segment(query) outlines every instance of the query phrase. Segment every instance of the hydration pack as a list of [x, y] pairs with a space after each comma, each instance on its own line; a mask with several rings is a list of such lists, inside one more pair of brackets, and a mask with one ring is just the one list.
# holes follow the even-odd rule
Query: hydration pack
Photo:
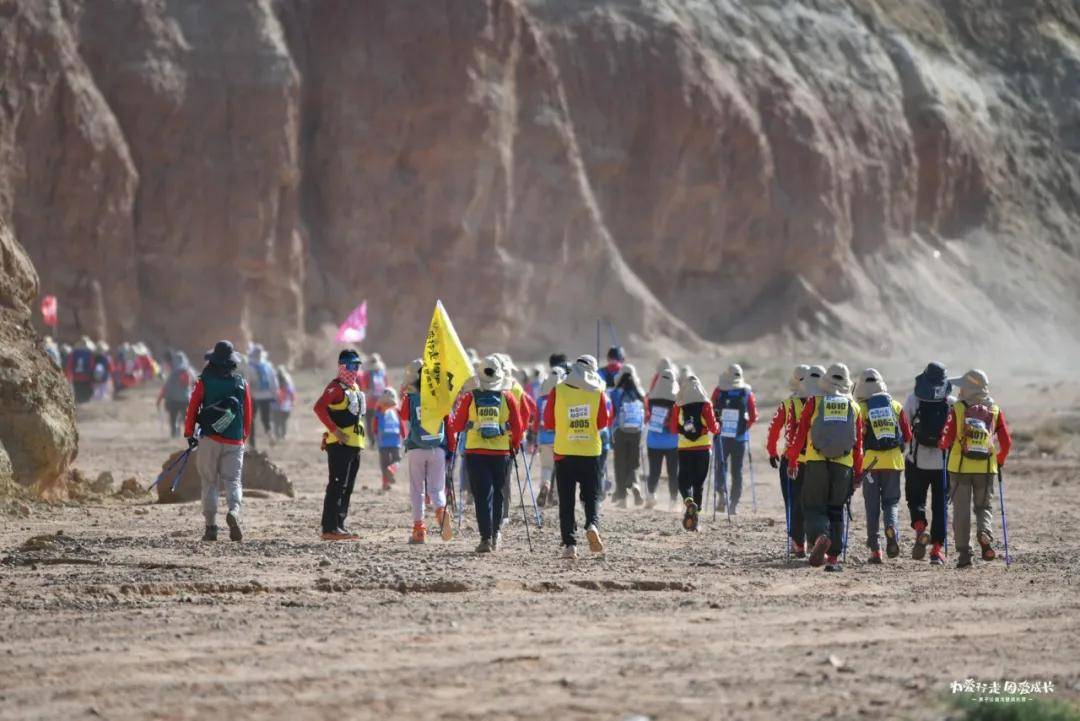
[[644, 424], [644, 402], [640, 399], [633, 400], [624, 400], [620, 405], [619, 412], [616, 421], [616, 428], [622, 431], [633, 432], [640, 432]]
[[945, 400], [939, 401], [929, 401], [919, 400], [912, 422], [914, 435], [918, 445], [936, 448], [949, 415], [949, 405]]
[[901, 435], [899, 421], [892, 405], [893, 401], [889, 395], [884, 393], [878, 393], [866, 400], [868, 432], [864, 432], [863, 440], [864, 446], [867, 450], [880, 451], [888, 451], [901, 447]]
[[72, 377], [75, 382], [85, 383], [93, 381], [93, 375], [94, 357], [90, 350], [79, 348], [72, 351]]
[[271, 378], [274, 372], [269, 363], [261, 361], [253, 364], [257, 379], [257, 390], [262, 391], [267, 391], [271, 389]]
[[234, 396], [228, 396], [211, 405], [202, 407], [197, 418], [199, 425], [204, 429], [208, 429], [219, 435], [226, 431], [240, 413], [240, 403]]
[[393, 408], [387, 408], [381, 412], [381, 416], [379, 420], [379, 444], [383, 447], [398, 447], [401, 443], [401, 429], [400, 416], [397, 410]]
[[994, 416], [992, 409], [985, 405], [978, 404], [967, 407], [965, 403], [963, 428], [959, 429], [961, 450], [963, 457], [967, 459], [982, 461], [987, 460], [991, 457], [992, 449], [991, 439]]
[[825, 458], [830, 460], [842, 458], [852, 452], [855, 445], [857, 428], [856, 424], [854, 403], [848, 398], [844, 396], [827, 395], [817, 398], [817, 408], [810, 430], [810, 440], [816, 450]]
[[702, 436], [705, 430], [705, 426], [702, 417], [703, 408], [705, 404], [702, 402], [694, 402], [681, 407], [680, 434], [691, 441], [696, 441]]
[[721, 437], [728, 438], [736, 438], [741, 436], [746, 432], [748, 424], [747, 412], [749, 392], [744, 389], [728, 389], [720, 392], [718, 398], [720, 430]]
[[473, 399], [477, 421], [477, 431], [482, 438], [489, 439], [498, 437], [505, 433], [505, 428], [500, 420], [503, 400], [502, 392], [496, 391], [474, 390]]
[[191, 394], [190, 375], [190, 369], [186, 367], [173, 369], [166, 381], [164, 391], [164, 398], [169, 401], [176, 402], [185, 402], [189, 400]]

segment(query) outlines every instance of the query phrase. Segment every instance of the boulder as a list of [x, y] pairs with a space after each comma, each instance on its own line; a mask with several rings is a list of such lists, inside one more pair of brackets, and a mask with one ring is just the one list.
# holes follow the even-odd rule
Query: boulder
[[[196, 456], [198, 452], [197, 447], [188, 457], [186, 463], [180, 459], [184, 451], [175, 452], [163, 463], [160, 481], [155, 486], [159, 503], [177, 503], [199, 500], [201, 496], [201, 483], [196, 466]], [[295, 497], [295, 491], [291, 482], [285, 473], [273, 463], [265, 453], [246, 449], [244, 456], [242, 483], [245, 490], [251, 489], [271, 492], [284, 495], [291, 498]], [[176, 483], [175, 492], [171, 487]], [[180, 474], [178, 483], [176, 474]]]

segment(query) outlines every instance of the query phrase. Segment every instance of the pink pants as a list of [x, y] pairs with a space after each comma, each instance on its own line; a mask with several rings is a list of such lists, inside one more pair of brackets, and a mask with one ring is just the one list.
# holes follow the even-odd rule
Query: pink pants
[[434, 508], [441, 508], [446, 506], [445, 481], [445, 451], [440, 447], [426, 449], [411, 449], [406, 452], [406, 461], [408, 466], [410, 481], [410, 493], [412, 505], [412, 519], [415, 523], [424, 519], [424, 509], [425, 493], [430, 495]]

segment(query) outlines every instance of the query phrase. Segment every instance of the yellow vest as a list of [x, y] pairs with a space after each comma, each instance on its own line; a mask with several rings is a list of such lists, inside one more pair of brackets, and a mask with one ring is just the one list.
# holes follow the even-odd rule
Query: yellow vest
[[[859, 413], [863, 420], [864, 452], [863, 469], [867, 468], [876, 459], [874, 470], [904, 470], [905, 466], [902, 450], [898, 447], [887, 451], [872, 450], [866, 447], [865, 440], [867, 434], [873, 432], [870, 427], [869, 410], [867, 401], [860, 401], [859, 406]], [[893, 399], [891, 406], [896, 422], [896, 432], [902, 442], [902, 433], [899, 420], [902, 410], [901, 404]]]
[[[849, 467], [854, 467], [853, 451], [844, 456], [839, 458], [827, 459], [814, 448], [811, 438], [814, 422], [822, 415], [824, 404], [824, 400], [822, 396], [815, 396], [815, 408], [808, 431], [804, 451], [800, 456], [800, 463], [806, 461], [828, 461]], [[860, 413], [856, 406], [855, 410], [856, 418]], [[850, 404], [854, 404], [854, 401], [849, 401]]]
[[[346, 436], [346, 446], [361, 449], [365, 448], [364, 417], [350, 412], [350, 404], [355, 402], [359, 408], [359, 397], [361, 393], [358, 385], [354, 384], [349, 388], [345, 390], [345, 394], [341, 402], [327, 406], [330, 412], [331, 419]], [[331, 445], [340, 443], [333, 434], [326, 434], [326, 445]], [[351, 420], [353, 416], [357, 419], [353, 422], [346, 422]]]
[[561, 456], [599, 457], [602, 451], [602, 442], [596, 421], [604, 391], [583, 390], [563, 384], [555, 386], [555, 403], [554, 407], [555, 427], [554, 453]]
[[[509, 407], [504, 393], [499, 392], [499, 406], [493, 406], [478, 407], [476, 394], [484, 391], [473, 391], [469, 411], [469, 421], [470, 425], [466, 437], [465, 450], [509, 451], [511, 435], [508, 429], [508, 423], [510, 418]], [[504, 432], [492, 437], [484, 437], [481, 431], [484, 427], [491, 428], [501, 428]]]
[[[801, 397], [794, 397], [784, 400], [785, 412], [785, 420], [792, 419], [792, 424], [797, 431], [799, 423], [805, 403]], [[787, 449], [787, 430], [785, 421], [784, 433], [785, 447], [785, 452]]]
[[996, 474], [998, 467], [996, 456], [997, 452], [996, 433], [999, 411], [999, 407], [995, 404], [991, 404], [992, 421], [989, 436], [985, 441], [989, 450], [989, 458], [985, 460], [977, 460], [964, 457], [962, 451], [962, 440], [964, 429], [964, 421], [967, 404], [961, 400], [952, 405], [955, 419], [955, 436], [953, 444], [949, 452], [948, 465], [948, 471], [954, 473], [979, 473]]
[[[678, 449], [682, 450], [684, 449], [707, 448], [711, 447], [712, 441], [712, 435], [705, 424], [704, 417], [700, 419], [702, 427], [702, 434], [695, 440], [691, 440], [687, 438], [681, 433], [678, 434]], [[679, 405], [679, 423], [680, 427], [685, 419], [683, 412], [683, 407]], [[701, 407], [702, 415], [706, 404], [703, 403]]]

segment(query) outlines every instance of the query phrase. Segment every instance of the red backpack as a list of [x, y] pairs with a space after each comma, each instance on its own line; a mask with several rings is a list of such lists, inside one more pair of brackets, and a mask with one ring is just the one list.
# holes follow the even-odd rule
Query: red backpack
[[959, 430], [960, 434], [961, 452], [964, 458], [975, 460], [988, 460], [992, 452], [991, 438], [993, 430], [994, 415], [991, 408], [981, 403], [965, 407], [963, 428]]

